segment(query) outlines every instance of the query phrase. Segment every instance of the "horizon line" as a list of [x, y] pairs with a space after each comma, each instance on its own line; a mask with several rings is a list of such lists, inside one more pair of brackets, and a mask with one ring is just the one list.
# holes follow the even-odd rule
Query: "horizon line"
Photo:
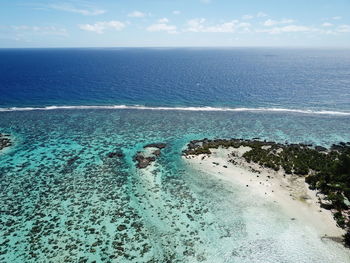
[[197, 49], [201, 48], [206, 49], [233, 49], [266, 48], [271, 49], [275, 48], [280, 49], [337, 49], [350, 50], [350, 47], [346, 46], [80, 46], [82, 47], [74, 46], [68, 46], [66, 47], [0, 47], [0, 51], [2, 49], [115, 49], [172, 49]]

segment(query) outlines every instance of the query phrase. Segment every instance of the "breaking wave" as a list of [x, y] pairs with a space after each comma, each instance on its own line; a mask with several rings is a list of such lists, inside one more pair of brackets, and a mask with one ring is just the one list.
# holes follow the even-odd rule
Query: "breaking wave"
[[112, 105], [98, 106], [82, 105], [80, 106], [57, 106], [35, 107], [16, 107], [0, 108], [0, 112], [23, 111], [37, 111], [56, 110], [63, 109], [67, 110], [72, 109], [124, 109], [145, 110], [172, 111], [196, 111], [219, 112], [282, 112], [299, 113], [306, 114], [329, 115], [333, 115], [350, 116], [350, 112], [342, 111], [315, 110], [294, 109], [282, 108], [250, 108], [240, 107], [236, 108], [224, 107], [168, 107], [158, 107], [135, 105], [131, 106], [125, 105]]

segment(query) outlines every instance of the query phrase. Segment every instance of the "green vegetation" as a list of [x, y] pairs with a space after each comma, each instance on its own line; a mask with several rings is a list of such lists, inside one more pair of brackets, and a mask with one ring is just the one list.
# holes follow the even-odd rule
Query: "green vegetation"
[[350, 247], [349, 243], [350, 245], [350, 231], [348, 231], [344, 236], [344, 241], [346, 245], [346, 246]]
[[253, 148], [243, 155], [246, 161], [256, 163], [264, 167], [272, 169], [276, 171], [283, 169], [286, 174], [292, 174], [305, 177], [305, 181], [309, 184], [310, 189], [316, 189], [326, 196], [326, 202], [321, 203], [321, 207], [332, 210], [334, 217], [337, 222], [338, 226], [348, 230], [343, 240], [347, 246], [350, 246], [350, 148], [350, 143], [341, 143], [338, 145], [334, 145], [328, 150], [320, 146], [312, 147], [311, 145], [299, 144], [282, 144], [271, 142], [252, 140], [233, 139], [225, 140], [205, 140], [191, 141], [188, 145], [188, 149], [184, 151], [184, 155], [211, 154], [210, 149], [221, 147], [226, 148], [231, 147], [238, 148], [241, 146], [247, 146]]

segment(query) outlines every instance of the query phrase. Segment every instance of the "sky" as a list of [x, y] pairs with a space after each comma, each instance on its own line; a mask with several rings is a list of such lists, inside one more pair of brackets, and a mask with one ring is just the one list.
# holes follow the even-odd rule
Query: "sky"
[[0, 48], [64, 47], [333, 47], [346, 48], [350, 47], [350, 0], [167, 0], [62, 0], [0, 0]]

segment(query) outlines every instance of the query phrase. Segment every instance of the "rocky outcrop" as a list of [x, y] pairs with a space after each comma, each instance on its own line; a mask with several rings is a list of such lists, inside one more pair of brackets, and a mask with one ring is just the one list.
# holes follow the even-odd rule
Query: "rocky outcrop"
[[142, 151], [137, 152], [133, 159], [136, 163], [136, 167], [140, 169], [143, 169], [147, 167], [151, 164], [156, 161], [156, 160], [161, 154], [161, 149], [165, 148], [167, 144], [163, 143], [153, 143], [143, 146], [144, 150]]
[[1, 150], [8, 147], [12, 146], [12, 141], [11, 143], [10, 135], [6, 134], [1, 134], [0, 132], [0, 150]]
[[310, 150], [314, 150], [318, 152], [323, 153], [337, 152], [342, 153], [346, 151], [350, 148], [350, 142], [341, 142], [337, 144], [334, 144], [328, 149], [322, 146], [313, 146], [312, 144], [308, 144], [302, 143], [296, 144], [285, 142], [287, 143], [279, 143], [263, 140], [265, 141], [258, 140], [258, 138], [253, 138], [252, 140], [236, 139], [214, 139], [212, 140], [205, 138], [201, 140], [194, 140], [189, 142], [186, 149], [183, 151], [183, 155], [192, 155], [207, 154], [211, 154], [210, 149], [216, 149], [220, 147], [226, 148], [231, 147], [237, 148], [241, 146], [247, 146], [255, 148], [258, 147], [265, 147], [270, 146], [275, 149], [281, 148], [286, 150], [286, 148], [299, 151]]
[[107, 154], [107, 157], [110, 158], [120, 158], [124, 157], [124, 154], [122, 152], [118, 152], [119, 151], [115, 152], [112, 152]]
[[150, 164], [156, 160], [156, 157], [154, 156], [145, 156], [144, 153], [140, 152], [136, 152], [138, 153], [134, 156], [134, 161], [135, 161], [138, 163], [136, 164], [137, 168], [141, 169], [145, 168], [150, 165]]
[[327, 150], [327, 148], [321, 146], [317, 146], [316, 145], [315, 150], [321, 152], [326, 152]]
[[148, 144], [143, 147], [146, 148], [155, 148], [162, 149], [166, 147], [166, 144], [164, 143], [150, 143], [152, 144]]

